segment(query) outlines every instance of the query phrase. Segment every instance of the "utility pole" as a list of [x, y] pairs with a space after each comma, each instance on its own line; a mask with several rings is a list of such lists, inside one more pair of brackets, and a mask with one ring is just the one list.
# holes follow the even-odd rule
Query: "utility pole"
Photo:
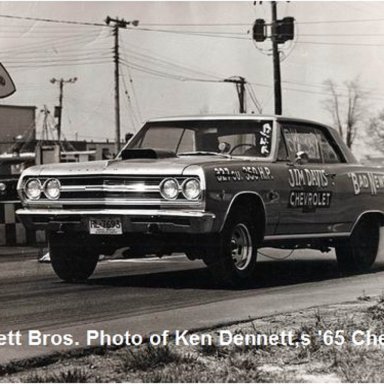
[[64, 84], [68, 83], [72, 84], [76, 82], [78, 77], [74, 77], [67, 80], [62, 79], [64, 78], [59, 79], [53, 78], [50, 81], [52, 84], [59, 83], [59, 106], [55, 108], [55, 114], [54, 114], [58, 119], [57, 129], [58, 141], [60, 144], [61, 138], [62, 118], [63, 100], [63, 96]]
[[264, 19], [256, 19], [253, 28], [253, 39], [257, 42], [264, 42], [267, 38], [271, 38], [272, 44], [273, 64], [275, 105], [275, 115], [282, 115], [282, 102], [281, 83], [280, 60], [279, 50], [278, 45], [294, 39], [294, 17], [286, 17], [280, 20], [277, 19], [277, 1], [271, 1], [271, 17], [272, 19], [271, 24], [267, 24]]
[[272, 41], [273, 61], [274, 84], [275, 104], [275, 115], [282, 115], [282, 105], [281, 82], [280, 61], [279, 48], [278, 50], [277, 18], [277, 6], [276, 1], [271, 1], [272, 13], [271, 37]]
[[120, 90], [119, 80], [120, 76], [119, 69], [119, 64], [120, 60], [119, 53], [119, 28], [125, 28], [129, 25], [137, 26], [140, 22], [138, 20], [130, 21], [125, 21], [124, 19], [112, 18], [108, 16], [105, 20], [106, 24], [114, 23], [113, 27], [114, 45], [114, 63], [115, 67], [114, 71], [115, 91], [115, 134], [116, 148], [117, 154], [120, 150], [121, 146], [121, 138], [120, 115]]
[[224, 82], [226, 82], [235, 83], [239, 101], [239, 113], [244, 114], [242, 113], [246, 113], [245, 98], [245, 85], [246, 81], [244, 77], [239, 76], [237, 77], [233, 77], [225, 79], [224, 78]]
[[41, 141], [43, 142], [47, 142], [48, 140], [48, 126], [47, 121], [49, 113], [49, 111], [46, 105], [44, 105], [44, 108], [40, 111], [44, 113], [43, 126]]

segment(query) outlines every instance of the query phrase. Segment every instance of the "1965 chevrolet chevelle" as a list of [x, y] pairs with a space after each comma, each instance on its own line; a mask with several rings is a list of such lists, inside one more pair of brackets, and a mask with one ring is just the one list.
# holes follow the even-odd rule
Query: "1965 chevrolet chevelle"
[[99, 254], [112, 254], [117, 248], [127, 247], [133, 258], [155, 253], [159, 256], [184, 251], [190, 259], [202, 258], [218, 281], [238, 285], [250, 279], [256, 267], [257, 249], [264, 246], [283, 248], [313, 248], [325, 251], [335, 247], [339, 269], [349, 272], [366, 270], [374, 263], [378, 249], [380, 228], [384, 223], [384, 169], [359, 165], [333, 128], [309, 121], [272, 116], [237, 115], [156, 119], [146, 123], [115, 160], [97, 162], [35, 166], [24, 171], [18, 183], [18, 191], [24, 207], [16, 213], [27, 227], [47, 230], [53, 269], [60, 278], [67, 281], [86, 280], [94, 271]]

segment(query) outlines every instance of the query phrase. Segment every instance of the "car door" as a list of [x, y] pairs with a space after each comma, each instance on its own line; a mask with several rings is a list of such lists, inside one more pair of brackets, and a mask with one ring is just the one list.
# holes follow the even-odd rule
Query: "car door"
[[283, 235], [323, 234], [338, 231], [334, 224], [338, 222], [341, 206], [341, 201], [335, 194], [338, 175], [340, 171], [339, 163], [343, 161], [342, 156], [332, 142], [325, 127], [302, 123], [283, 123], [282, 128], [282, 134], [286, 143], [291, 161], [287, 163], [287, 178], [286, 182], [289, 190], [287, 204], [281, 210], [276, 234]]

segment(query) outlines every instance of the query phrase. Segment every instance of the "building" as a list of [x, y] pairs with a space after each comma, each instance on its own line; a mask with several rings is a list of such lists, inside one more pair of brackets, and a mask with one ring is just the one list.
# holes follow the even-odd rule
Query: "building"
[[0, 153], [8, 152], [12, 152], [14, 148], [18, 146], [18, 141], [32, 141], [36, 139], [36, 107], [33, 106], [0, 105]]

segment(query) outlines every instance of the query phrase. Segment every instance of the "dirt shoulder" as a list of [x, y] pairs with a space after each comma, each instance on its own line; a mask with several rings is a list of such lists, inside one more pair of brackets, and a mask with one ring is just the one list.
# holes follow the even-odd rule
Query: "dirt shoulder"
[[231, 326], [191, 333], [181, 330], [176, 337], [165, 340], [158, 346], [147, 342], [139, 346], [125, 346], [117, 349], [109, 348], [102, 348], [82, 356], [58, 356], [54, 358], [34, 362], [28, 365], [16, 364], [3, 367], [0, 382], [384, 382], [384, 368], [382, 363], [384, 356], [384, 296], [371, 298], [363, 295], [355, 302], [266, 317]]

